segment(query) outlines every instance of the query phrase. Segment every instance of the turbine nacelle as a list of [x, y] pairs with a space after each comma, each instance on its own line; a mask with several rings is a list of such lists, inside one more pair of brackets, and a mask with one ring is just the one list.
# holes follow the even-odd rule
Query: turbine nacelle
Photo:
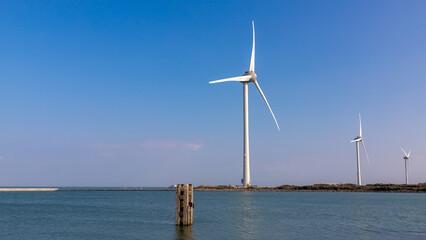
[[245, 74], [242, 76], [251, 76], [251, 78], [249, 80], [245, 81], [241, 81], [242, 83], [247, 82], [255, 82], [257, 78], [257, 74], [253, 71], [245, 71]]
[[359, 136], [357, 137], [350, 142], [356, 142], [363, 141], [363, 138]]
[[404, 157], [405, 160], [408, 160], [410, 158], [411, 150], [409, 150], [408, 155], [402, 147], [401, 149], [403, 152], [405, 156]]

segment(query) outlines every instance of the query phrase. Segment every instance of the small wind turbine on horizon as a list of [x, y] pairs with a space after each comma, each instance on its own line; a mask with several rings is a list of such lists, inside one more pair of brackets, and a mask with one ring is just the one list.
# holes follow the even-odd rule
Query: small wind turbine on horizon
[[360, 130], [359, 135], [360, 136], [358, 136], [350, 142], [355, 142], [356, 144], [356, 148], [357, 166], [357, 185], [361, 185], [361, 176], [360, 163], [359, 144], [361, 142], [365, 152], [368, 162], [370, 162], [365, 146], [363, 137], [362, 136], [362, 130], [361, 117], [359, 113]]
[[407, 155], [407, 153], [406, 153], [402, 147], [401, 148], [402, 152], [403, 150], [404, 155], [405, 155], [403, 159], [405, 160], [405, 172], [406, 182], [407, 186], [409, 184], [408, 177], [408, 173], [409, 163], [411, 162], [409, 162], [411, 151], [410, 149]]
[[243, 176], [242, 183], [245, 188], [251, 185], [250, 175], [249, 158], [249, 136], [248, 113], [248, 83], [253, 82], [257, 88], [259, 92], [269, 109], [271, 114], [275, 121], [278, 131], [280, 130], [279, 126], [272, 110], [266, 98], [257, 81], [257, 76], [255, 72], [255, 34], [254, 21], [252, 21], [253, 33], [253, 41], [251, 57], [249, 71], [245, 71], [245, 74], [241, 76], [223, 79], [209, 82], [210, 84], [224, 82], [234, 81], [243, 83], [243, 104], [244, 126], [244, 152], [243, 159], [244, 157], [243, 166]]

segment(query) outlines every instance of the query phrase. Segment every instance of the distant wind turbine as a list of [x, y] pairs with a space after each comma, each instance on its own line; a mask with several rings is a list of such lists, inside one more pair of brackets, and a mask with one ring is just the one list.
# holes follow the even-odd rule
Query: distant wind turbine
[[359, 113], [360, 129], [360, 131], [359, 136], [358, 136], [353, 140], [349, 142], [356, 142], [356, 148], [357, 166], [357, 184], [360, 185], [361, 185], [361, 176], [360, 163], [359, 144], [361, 142], [365, 152], [368, 162], [370, 162], [365, 146], [363, 137], [362, 136], [362, 130], [361, 117]]
[[255, 34], [254, 21], [252, 21], [253, 33], [253, 41], [251, 57], [249, 71], [245, 71], [245, 74], [242, 76], [235, 77], [218, 80], [209, 82], [210, 84], [223, 82], [234, 81], [243, 83], [243, 104], [244, 126], [244, 152], [243, 159], [244, 157], [243, 166], [243, 176], [242, 183], [245, 188], [251, 185], [250, 175], [249, 158], [249, 136], [248, 113], [248, 83], [253, 82], [264, 100], [269, 109], [271, 114], [275, 121], [278, 130], [280, 130], [279, 126], [270, 106], [257, 81], [257, 76], [255, 72]]
[[411, 151], [410, 149], [407, 155], [407, 153], [406, 153], [402, 147], [401, 148], [402, 152], [403, 150], [404, 155], [405, 155], [403, 159], [405, 160], [405, 172], [406, 182], [407, 186], [409, 184], [408, 177], [408, 173], [409, 163], [411, 162], [409, 162]]

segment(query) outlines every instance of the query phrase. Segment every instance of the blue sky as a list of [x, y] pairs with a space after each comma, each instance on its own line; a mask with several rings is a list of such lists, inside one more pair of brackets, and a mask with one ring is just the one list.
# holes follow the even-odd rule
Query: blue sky
[[265, 104], [253, 85], [249, 90], [251, 162], [252, 184], [268, 186], [330, 182], [356, 182], [355, 145], [349, 142], [358, 134], [358, 113], [362, 114], [365, 143], [371, 159], [370, 165], [362, 154], [361, 163], [363, 183], [401, 183], [405, 180], [401, 146], [412, 150], [411, 182], [426, 182], [426, 105], [426, 3], [421, 1], [84, 1], [1, 1], [0, 9], [0, 186], [164, 186], [178, 183], [209, 184], [238, 184], [242, 176], [242, 85], [238, 83], [208, 84], [212, 80], [241, 75], [248, 69], [251, 51], [251, 19], [256, 23], [256, 70], [259, 82], [282, 128], [278, 132]]

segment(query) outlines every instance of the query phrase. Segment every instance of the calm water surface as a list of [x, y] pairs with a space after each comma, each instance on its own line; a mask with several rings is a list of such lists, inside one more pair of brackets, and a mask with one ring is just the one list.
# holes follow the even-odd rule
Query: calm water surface
[[194, 192], [194, 226], [182, 228], [174, 226], [175, 202], [175, 192], [0, 192], [0, 239], [213, 239], [426, 239], [426, 194], [380, 193], [327, 193], [281, 192]]

